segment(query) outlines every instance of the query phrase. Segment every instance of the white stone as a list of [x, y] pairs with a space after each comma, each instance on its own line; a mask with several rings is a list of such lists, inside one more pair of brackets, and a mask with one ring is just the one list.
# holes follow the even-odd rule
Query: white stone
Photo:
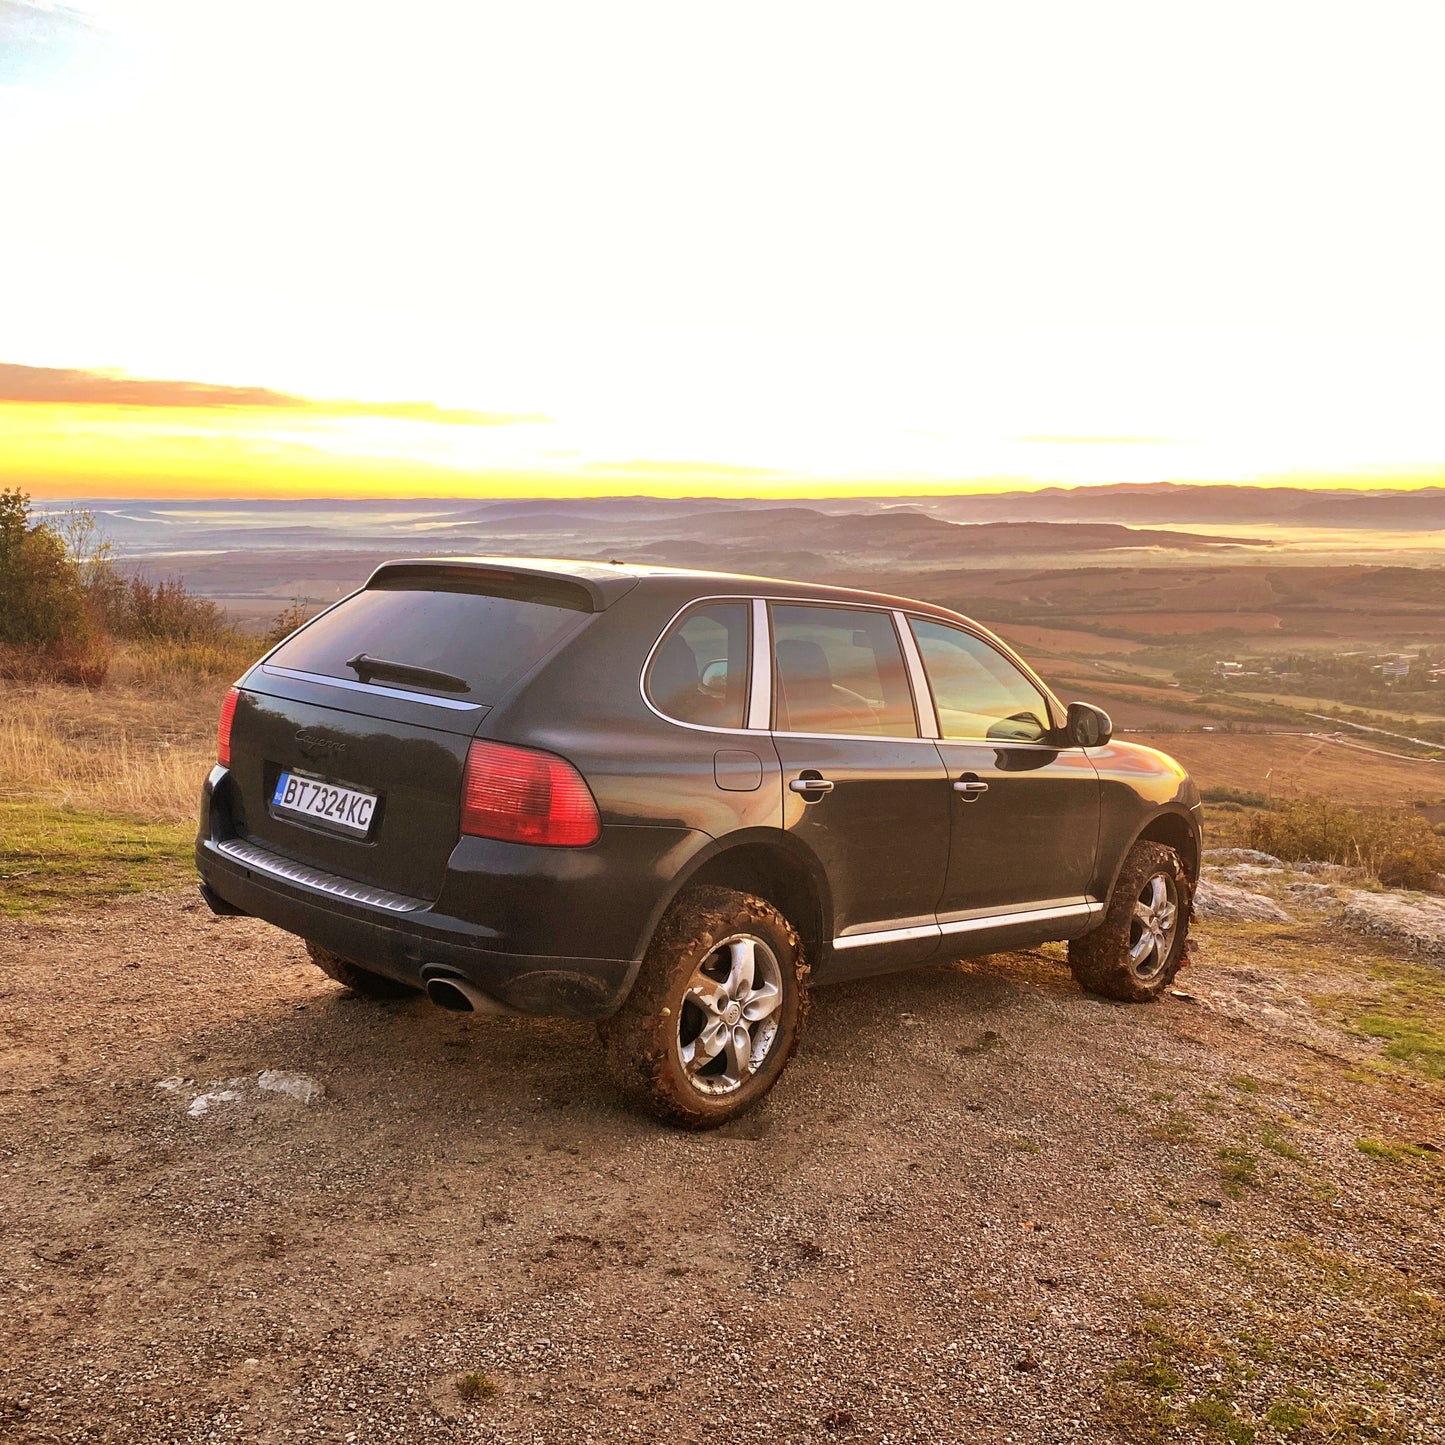
[[1434, 958], [1445, 959], [1445, 900], [1419, 893], [1354, 891], [1347, 896], [1344, 917], [1347, 925], [1363, 933], [1396, 939], [1415, 952]]
[[263, 1090], [287, 1095], [306, 1105], [312, 1104], [324, 1095], [324, 1087], [319, 1081], [304, 1073], [282, 1070], [267, 1070], [260, 1073], [257, 1080], [258, 1087]]
[[1260, 921], [1291, 922], [1290, 916], [1273, 900], [1263, 895], [1225, 884], [1205, 879], [1198, 884], [1194, 901], [1195, 916], [1204, 921]]

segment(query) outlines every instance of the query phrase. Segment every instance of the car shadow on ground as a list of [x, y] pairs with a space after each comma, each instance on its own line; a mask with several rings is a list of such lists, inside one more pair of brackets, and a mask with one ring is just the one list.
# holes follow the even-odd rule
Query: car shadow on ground
[[[338, 1128], [350, 1117], [356, 1130], [414, 1127], [472, 1138], [480, 1125], [533, 1128], [545, 1117], [555, 1132], [591, 1138], [604, 1153], [616, 1136], [660, 1128], [632, 1113], [606, 1076], [595, 1024], [575, 1020], [448, 1013], [419, 996], [378, 1002], [325, 983], [320, 988], [272, 993], [253, 1008], [179, 1037], [154, 1040], [156, 1077], [182, 1081], [166, 1101], [172, 1107], [189, 1107], [195, 1096], [241, 1083], [243, 1092], [266, 1070], [297, 1070], [324, 1087], [323, 1109]], [[806, 1092], [789, 1086], [796, 1080], [825, 1085], [913, 1060], [930, 1074], [958, 1059], [991, 1052], [994, 1068], [1005, 1064], [1002, 1047], [1029, 1034], [1040, 1014], [1099, 1007], [1080, 993], [1057, 962], [1035, 953], [998, 956], [822, 987], [813, 992], [811, 1026], [777, 1090], [749, 1118], [725, 1127], [748, 1136], [768, 1128], [780, 1108], [792, 1115]]]

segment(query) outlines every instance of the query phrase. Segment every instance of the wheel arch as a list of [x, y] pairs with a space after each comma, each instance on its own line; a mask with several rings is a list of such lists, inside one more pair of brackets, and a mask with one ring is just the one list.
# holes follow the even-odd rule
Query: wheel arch
[[1160, 810], [1144, 821], [1113, 862], [1105, 896], [1106, 901], [1111, 898], [1126, 857], [1135, 844], [1142, 842], [1157, 842], [1173, 848], [1180, 854], [1191, 889], [1197, 885], [1201, 863], [1201, 835], [1197, 820], [1187, 808], [1180, 806]]
[[728, 836], [699, 851], [677, 875], [652, 912], [636, 948], [633, 968], [618, 1003], [630, 992], [643, 957], [665, 913], [687, 888], [706, 884], [734, 888], [763, 898], [777, 907], [799, 933], [811, 964], [816, 966], [831, 935], [832, 903], [826, 875], [815, 855], [780, 830], [755, 829]]

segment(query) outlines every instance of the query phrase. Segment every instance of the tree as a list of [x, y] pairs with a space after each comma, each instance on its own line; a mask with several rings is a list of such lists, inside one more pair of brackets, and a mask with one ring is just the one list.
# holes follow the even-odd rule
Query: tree
[[97, 632], [77, 567], [62, 537], [48, 524], [30, 520], [30, 497], [19, 489], [0, 490], [0, 643], [30, 659], [26, 671], [50, 671], [69, 680], [95, 681], [104, 676], [104, 662], [97, 660]]

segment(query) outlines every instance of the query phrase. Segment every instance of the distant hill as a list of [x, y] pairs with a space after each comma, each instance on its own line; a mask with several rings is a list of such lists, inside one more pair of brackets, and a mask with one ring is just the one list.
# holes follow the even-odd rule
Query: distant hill
[[899, 498], [897, 504], [920, 508], [955, 521], [1043, 521], [1060, 522], [1111, 521], [1133, 526], [1200, 523], [1215, 525], [1266, 524], [1324, 528], [1363, 528], [1390, 530], [1445, 529], [1445, 488], [1432, 487], [1411, 491], [1306, 490], [1302, 488], [1160, 483], [1156, 484], [1121, 484], [975, 496]]

